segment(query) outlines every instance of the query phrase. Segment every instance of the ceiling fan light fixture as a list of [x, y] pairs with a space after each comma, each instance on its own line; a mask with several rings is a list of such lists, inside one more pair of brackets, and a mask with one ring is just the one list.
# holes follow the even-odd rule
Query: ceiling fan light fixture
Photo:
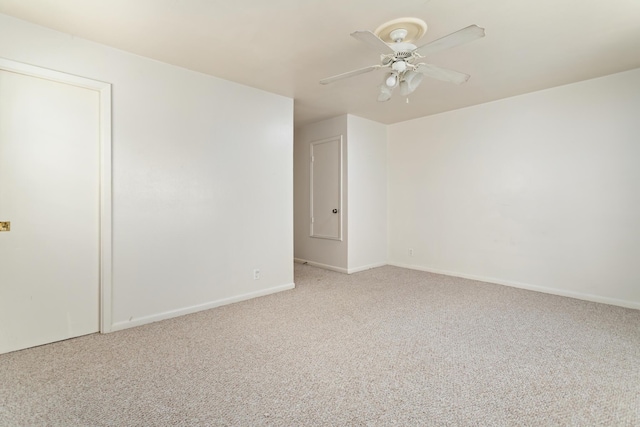
[[390, 88], [392, 88], [396, 86], [398, 82], [398, 78], [397, 75], [392, 73], [385, 79], [385, 85]]
[[380, 91], [377, 100], [380, 102], [384, 102], [390, 100], [392, 95], [392, 88], [390, 88], [385, 84], [381, 84], [379, 88], [380, 88]]
[[394, 62], [391, 67], [393, 71], [395, 71], [399, 73], [401, 73], [407, 70], [407, 64], [404, 60], [401, 60]]
[[415, 91], [420, 84], [424, 78], [423, 74], [412, 71], [407, 71], [404, 76], [403, 80], [399, 84], [400, 93], [402, 96], [406, 96], [410, 94]]

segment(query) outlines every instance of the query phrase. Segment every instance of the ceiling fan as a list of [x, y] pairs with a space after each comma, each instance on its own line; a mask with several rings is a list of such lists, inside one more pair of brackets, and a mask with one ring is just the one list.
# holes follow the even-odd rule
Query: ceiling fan
[[380, 53], [381, 63], [358, 69], [323, 79], [319, 82], [324, 85], [346, 78], [380, 69], [386, 69], [384, 80], [379, 87], [378, 101], [386, 101], [390, 99], [394, 89], [398, 86], [401, 96], [407, 96], [415, 90], [421, 82], [425, 75], [439, 80], [461, 84], [466, 82], [470, 76], [460, 72], [421, 62], [420, 60], [431, 54], [469, 42], [485, 36], [484, 28], [472, 25], [418, 47], [411, 43], [423, 36], [427, 28], [425, 21], [415, 18], [400, 18], [381, 25], [375, 32], [367, 31], [355, 31], [350, 35], [358, 40], [367, 44]]

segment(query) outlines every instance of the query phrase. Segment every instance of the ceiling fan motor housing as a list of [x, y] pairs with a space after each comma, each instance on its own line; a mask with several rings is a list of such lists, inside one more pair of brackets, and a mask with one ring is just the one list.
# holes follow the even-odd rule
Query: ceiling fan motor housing
[[398, 59], [405, 59], [413, 56], [416, 49], [416, 46], [410, 43], [406, 43], [402, 42], [403, 43], [394, 43], [389, 45], [395, 52], [394, 57]]

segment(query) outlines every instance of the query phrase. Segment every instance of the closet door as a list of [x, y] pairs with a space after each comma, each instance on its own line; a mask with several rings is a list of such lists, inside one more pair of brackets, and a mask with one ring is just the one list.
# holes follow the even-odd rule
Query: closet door
[[311, 176], [310, 180], [311, 186], [310, 192], [311, 204], [311, 237], [339, 240], [342, 240], [342, 137], [338, 136], [322, 140], [311, 142]]

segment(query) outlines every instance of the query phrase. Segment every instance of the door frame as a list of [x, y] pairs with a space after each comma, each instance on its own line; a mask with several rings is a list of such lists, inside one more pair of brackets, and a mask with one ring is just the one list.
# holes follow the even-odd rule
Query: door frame
[[100, 333], [112, 332], [112, 145], [111, 122], [111, 84], [15, 61], [0, 57], [0, 69], [11, 72], [94, 90], [99, 93], [99, 228], [99, 317]]

